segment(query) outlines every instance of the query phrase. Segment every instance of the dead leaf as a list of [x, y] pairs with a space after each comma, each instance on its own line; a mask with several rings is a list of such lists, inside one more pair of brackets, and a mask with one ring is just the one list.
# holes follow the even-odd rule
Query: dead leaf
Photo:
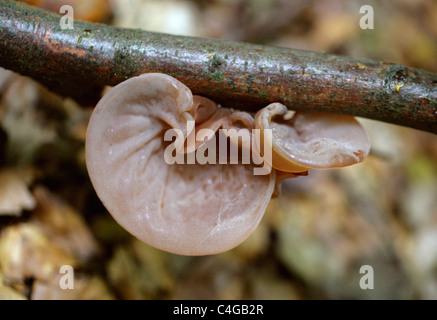
[[21, 169], [8, 169], [0, 170], [0, 215], [8, 215], [19, 216], [23, 210], [33, 210], [36, 204], [35, 200], [29, 189], [29, 186], [35, 177], [35, 170], [28, 168], [23, 168]]
[[66, 251], [74, 255], [80, 260], [85, 261], [98, 253], [98, 245], [82, 216], [74, 209], [44, 187], [39, 186], [34, 189], [34, 195], [37, 205], [32, 218], [41, 228], [50, 240]]
[[22, 223], [20, 224], [11, 226], [5, 229], [0, 235], [0, 267], [6, 280], [9, 281], [22, 281], [27, 278], [35, 278], [44, 280], [48, 280], [52, 278], [54, 274], [58, 274], [61, 266], [66, 265], [75, 266], [77, 263], [75, 258], [64, 251], [48, 238], [44, 234], [38, 227], [29, 223]]

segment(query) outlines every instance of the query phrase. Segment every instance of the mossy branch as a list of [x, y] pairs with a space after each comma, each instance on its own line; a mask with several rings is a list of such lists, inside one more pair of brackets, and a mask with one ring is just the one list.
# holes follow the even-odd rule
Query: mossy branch
[[133, 76], [148, 72], [159, 72], [169, 74], [186, 84], [194, 93], [206, 96], [229, 107], [254, 111], [272, 102], [280, 102], [293, 110], [307, 110], [345, 114], [369, 118], [437, 133], [437, 74], [396, 64], [337, 56], [321, 53], [249, 44], [245, 43], [169, 35], [138, 30], [116, 28], [106, 25], [75, 21], [73, 30], [62, 30], [60, 26], [60, 15], [18, 2], [6, 0], [0, 2], [0, 66], [34, 78], [58, 93], [71, 96], [82, 102], [95, 103], [100, 94], [100, 88], [105, 85], [114, 85]]

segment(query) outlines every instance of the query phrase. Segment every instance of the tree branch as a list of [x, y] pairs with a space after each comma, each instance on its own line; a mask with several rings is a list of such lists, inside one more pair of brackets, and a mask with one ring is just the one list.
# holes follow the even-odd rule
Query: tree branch
[[195, 93], [208, 97], [227, 106], [253, 111], [272, 102], [281, 102], [292, 110], [307, 110], [346, 114], [374, 119], [437, 133], [437, 75], [432, 73], [397, 64], [376, 62], [366, 59], [356, 59], [320, 53], [226, 41], [177, 36], [111, 27], [106, 25], [75, 21], [73, 30], [62, 30], [59, 23], [60, 15], [52, 13], [14, 1], [0, 1], [0, 66], [34, 78], [58, 93], [72, 96], [79, 100], [94, 103], [100, 94], [98, 89], [105, 85], [114, 85], [133, 76], [148, 72], [162, 72], [179, 79]]

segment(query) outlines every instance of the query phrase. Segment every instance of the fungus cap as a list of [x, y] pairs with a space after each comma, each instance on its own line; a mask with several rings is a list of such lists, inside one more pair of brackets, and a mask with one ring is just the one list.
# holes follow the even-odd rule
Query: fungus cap
[[257, 227], [274, 190], [275, 174], [260, 176], [253, 175], [252, 165], [167, 164], [164, 160], [164, 150], [168, 143], [163, 140], [164, 131], [174, 128], [181, 130], [185, 139], [191, 134], [186, 122], [196, 120], [196, 125], [217, 130], [228, 111], [221, 111], [212, 101], [194, 97], [187, 87], [172, 77], [161, 74], [145, 74], [127, 80], [110, 90], [97, 105], [90, 119], [86, 141], [86, 162], [90, 178], [97, 194], [107, 209], [118, 222], [133, 235], [156, 248], [183, 255], [205, 255], [229, 250], [244, 241]]

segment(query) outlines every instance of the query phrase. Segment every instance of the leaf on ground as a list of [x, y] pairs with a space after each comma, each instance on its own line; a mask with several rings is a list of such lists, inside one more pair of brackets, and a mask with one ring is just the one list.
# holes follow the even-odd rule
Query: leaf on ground
[[84, 261], [94, 256], [98, 253], [98, 245], [81, 214], [74, 209], [44, 187], [39, 186], [34, 189], [34, 195], [37, 205], [32, 218], [42, 229], [50, 240], [66, 251], [74, 255], [80, 260]]
[[49, 280], [59, 273], [61, 265], [68, 265], [75, 266], [77, 263], [75, 258], [63, 250], [53, 242], [36, 226], [30, 223], [22, 223], [20, 224], [11, 226], [3, 230], [0, 236], [0, 267], [6, 280], [11, 281], [23, 281], [29, 278], [34, 278], [44, 280]]
[[47, 281], [42, 281], [38, 280], [33, 283], [32, 288], [32, 293], [30, 298], [33, 300], [112, 300], [114, 298], [101, 278], [96, 276], [89, 277], [85, 276], [74, 276], [74, 288], [66, 290], [62, 289], [59, 285], [62, 275], [58, 275]]
[[173, 289], [174, 280], [168, 266], [168, 254], [151, 247], [135, 239], [129, 246], [118, 246], [115, 253], [108, 265], [107, 271], [110, 282], [113, 286], [117, 287], [124, 299], [150, 299], [164, 295]]
[[7, 286], [0, 284], [0, 300], [26, 300], [26, 297], [19, 293], [13, 289]]
[[95, 22], [100, 22], [104, 21], [108, 19], [111, 13], [111, 9], [110, 5], [109, 0], [43, 0], [20, 0], [23, 2], [48, 10], [58, 13], [60, 13], [60, 8], [65, 5], [68, 5], [72, 7], [74, 11], [74, 19]]
[[19, 216], [23, 210], [33, 210], [36, 204], [34, 197], [29, 190], [29, 186], [35, 178], [35, 170], [28, 168], [24, 168], [22, 169], [6, 169], [0, 170], [0, 215], [6, 215]]
[[57, 136], [55, 126], [45, 119], [44, 116], [38, 108], [38, 105], [44, 94], [55, 95], [50, 93], [39, 84], [29, 78], [18, 76], [2, 93], [0, 97], [0, 107], [1, 113], [0, 124], [7, 135], [7, 159], [17, 164], [25, 164], [32, 160], [34, 154], [39, 147], [55, 140]]

